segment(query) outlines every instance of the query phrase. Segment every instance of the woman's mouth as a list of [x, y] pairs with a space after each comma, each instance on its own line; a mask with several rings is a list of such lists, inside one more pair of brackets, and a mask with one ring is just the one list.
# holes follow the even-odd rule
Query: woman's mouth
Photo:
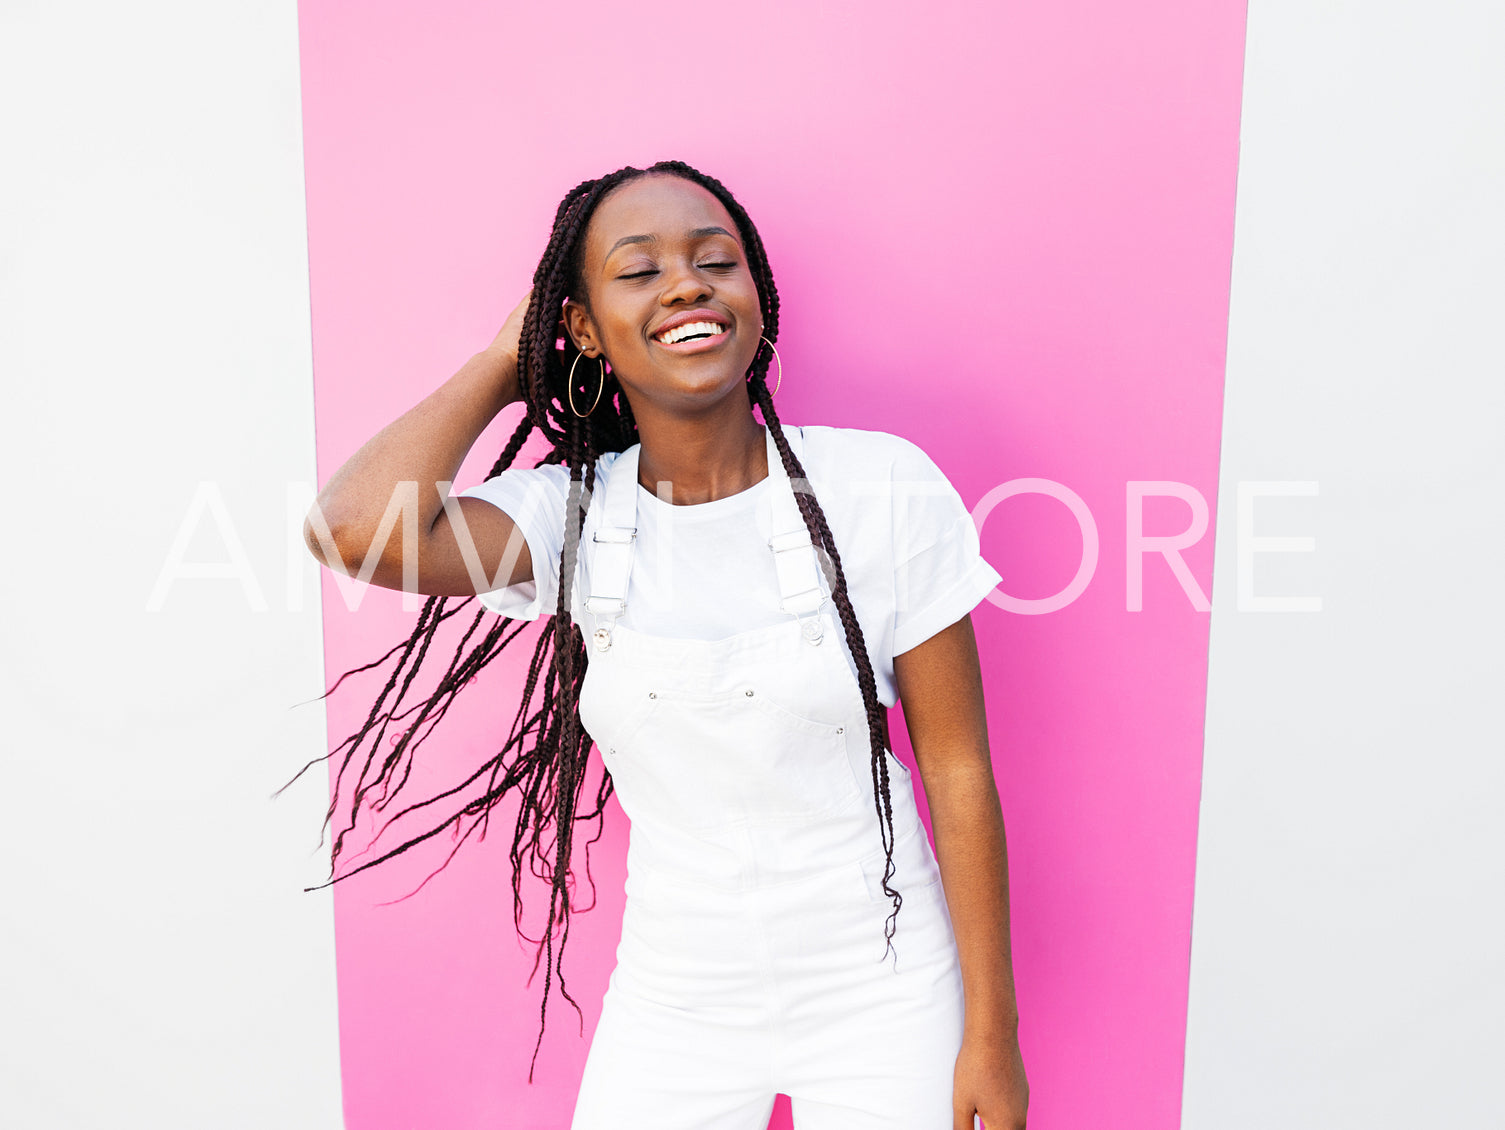
[[728, 326], [719, 320], [709, 317], [701, 317], [693, 320], [684, 320], [660, 330], [652, 337], [656, 343], [677, 353], [696, 352], [714, 347], [725, 340], [729, 332]]

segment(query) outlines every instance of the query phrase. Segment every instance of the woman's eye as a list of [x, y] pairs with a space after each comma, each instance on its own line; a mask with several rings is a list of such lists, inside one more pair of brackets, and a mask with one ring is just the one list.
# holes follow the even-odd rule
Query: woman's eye
[[728, 269], [736, 266], [736, 262], [713, 262], [700, 265], [705, 268]]
[[618, 278], [623, 279], [633, 279], [645, 277], [658, 273], [653, 269], [646, 269], [636, 272], [619, 275]]

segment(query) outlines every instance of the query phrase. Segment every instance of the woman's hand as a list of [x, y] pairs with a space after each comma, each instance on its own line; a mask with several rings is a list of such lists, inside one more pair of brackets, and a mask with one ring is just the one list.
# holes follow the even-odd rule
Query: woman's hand
[[1025, 1130], [1029, 1090], [1016, 1033], [992, 1039], [966, 1034], [956, 1062], [953, 1094], [954, 1130], [974, 1130], [974, 1116], [980, 1116], [985, 1130]]
[[533, 301], [533, 290], [531, 286], [503, 323], [501, 330], [483, 352], [500, 360], [510, 361], [510, 370], [515, 376], [518, 371], [518, 346], [522, 339], [522, 321], [528, 312], [528, 302]]
[[439, 388], [368, 441], [333, 474], [318, 495], [303, 528], [309, 551], [324, 565], [379, 586], [432, 595], [467, 595], [533, 579], [531, 556], [522, 534], [504, 511], [480, 499], [451, 496], [452, 483], [474, 441], [502, 409], [521, 398], [518, 358], [521, 329], [532, 294], [530, 290], [511, 312], [490, 346], [474, 355]]

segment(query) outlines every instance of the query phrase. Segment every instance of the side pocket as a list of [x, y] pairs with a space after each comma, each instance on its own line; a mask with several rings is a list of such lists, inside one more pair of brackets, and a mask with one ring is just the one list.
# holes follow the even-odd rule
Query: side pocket
[[[896, 863], [895, 874], [890, 882], [905, 900], [929, 901], [943, 896], [942, 878], [937, 870], [933, 875], [921, 870], [919, 875], [905, 873], [914, 869]], [[890, 904], [889, 897], [882, 891], [883, 875], [883, 861], [880, 856], [875, 865], [863, 865], [870, 900], [876, 903]]]
[[619, 757], [631, 750], [633, 739], [643, 727], [655, 706], [655, 702], [645, 696], [623, 714], [620, 720], [605, 727], [605, 742], [596, 741], [604, 756], [609, 754], [615, 757]]
[[887, 751], [887, 759], [891, 775], [897, 774], [901, 778], [907, 781], [911, 778], [912, 773], [910, 767], [900, 759], [891, 749]]
[[[909, 832], [900, 830], [893, 852], [895, 873], [890, 883], [907, 900], [914, 898], [922, 902], [943, 896], [942, 879], [938, 864], [923, 826], [917, 820]], [[873, 851], [861, 859], [860, 864], [866, 878], [869, 896], [873, 901], [888, 904], [889, 898], [882, 890], [886, 856], [880, 851]]]
[[622, 688], [615, 686], [609, 674], [588, 669], [580, 691], [579, 710], [582, 724], [604, 757], [624, 749], [647, 717], [655, 702], [645, 693], [625, 693]]

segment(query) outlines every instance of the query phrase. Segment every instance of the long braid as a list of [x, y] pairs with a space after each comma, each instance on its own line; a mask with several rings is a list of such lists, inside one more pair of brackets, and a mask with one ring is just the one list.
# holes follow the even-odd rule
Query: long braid
[[[636, 421], [621, 385], [603, 364], [598, 405], [584, 421], [570, 407], [569, 371], [579, 352], [561, 329], [564, 300], [581, 294], [581, 268], [587, 227], [596, 207], [615, 187], [647, 174], [671, 174], [705, 187], [722, 202], [738, 227], [758, 291], [767, 339], [777, 340], [779, 298], [761, 238], [745, 210], [719, 181], [677, 161], [640, 169], [629, 167], [577, 185], [559, 203], [547, 245], [538, 264], [519, 339], [517, 372], [527, 411], [491, 469], [488, 479], [510, 468], [535, 429], [551, 447], [538, 464], [566, 464], [570, 475], [556, 609], [538, 631], [518, 707], [501, 748], [465, 779], [386, 818], [366, 848], [370, 852], [393, 824], [448, 802], [460, 806], [419, 833], [357, 865], [336, 873], [346, 837], [355, 829], [362, 806], [384, 811], [408, 782], [417, 748], [442, 720], [457, 694], [530, 624], [496, 618], [468, 652], [466, 646], [490, 612], [479, 608], [434, 690], [424, 701], [399, 710], [441, 626], [475, 598], [431, 597], [425, 604], [410, 637], [374, 662], [347, 671], [324, 693], [326, 698], [352, 674], [397, 662], [361, 727], [326, 755], [307, 764], [296, 776], [343, 753], [324, 824], [337, 815], [348, 777], [354, 781], [347, 822], [331, 842], [331, 878], [317, 890], [381, 864], [449, 831], [454, 846], [414, 893], [441, 871], [473, 834], [484, 840], [493, 807], [512, 794], [520, 806], [510, 848], [514, 927], [524, 938], [522, 880], [525, 871], [550, 885], [547, 921], [535, 944], [534, 970], [545, 967], [538, 1034], [528, 1075], [531, 1082], [544, 1031], [550, 990], [557, 977], [561, 996], [584, 1018], [564, 984], [563, 951], [575, 905], [572, 854], [576, 822], [594, 823], [594, 833], [585, 843], [585, 871], [590, 881], [589, 848], [601, 835], [613, 781], [603, 771], [588, 809], [581, 804], [591, 739], [579, 718], [578, 698], [589, 657], [571, 611], [586, 499], [594, 495], [596, 462], [605, 453], [624, 450], [638, 441]], [[795, 494], [810, 534], [829, 562], [832, 593], [856, 665], [869, 725], [880, 832], [886, 858], [883, 889], [895, 902], [884, 931], [891, 943], [900, 896], [889, 887], [894, 839], [886, 751], [886, 718], [828, 522], [812, 492]], [[748, 373], [748, 396], [760, 409], [792, 482], [804, 484], [805, 474], [784, 436], [765, 381], [772, 354], [760, 344]], [[404, 727], [386, 757], [378, 757], [382, 740], [393, 723]], [[589, 398], [595, 381], [576, 373]]]
[[862, 630], [851, 601], [840, 557], [826, 518], [810, 486], [803, 467], [791, 449], [778, 418], [764, 376], [759, 373], [750, 382], [750, 392], [772, 434], [786, 472], [795, 488], [795, 498], [813, 540], [824, 552], [833, 575], [831, 594], [856, 665], [868, 723], [875, 802], [885, 854], [885, 867], [882, 890], [894, 904], [885, 924], [885, 937], [890, 951], [903, 895], [888, 885], [896, 870], [893, 862], [894, 834], [887, 751], [887, 716], [877, 696], [876, 681]]

